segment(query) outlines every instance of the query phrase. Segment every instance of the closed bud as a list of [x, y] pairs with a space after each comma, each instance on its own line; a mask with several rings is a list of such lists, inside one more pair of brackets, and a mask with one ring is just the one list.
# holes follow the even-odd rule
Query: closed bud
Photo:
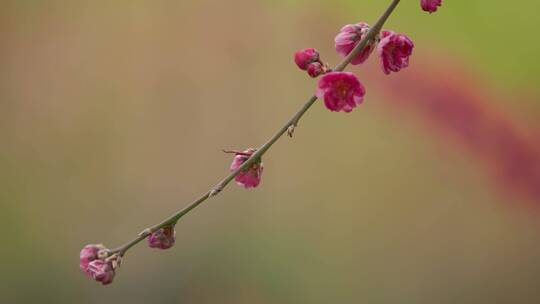
[[148, 236], [148, 243], [149, 247], [153, 248], [166, 249], [170, 248], [174, 245], [175, 241], [175, 233], [174, 226], [166, 226], [168, 227], [161, 228], [156, 231], [152, 233]]
[[307, 68], [307, 71], [309, 75], [313, 78], [315, 78], [324, 73], [324, 68], [322, 64], [318, 62], [313, 62], [315, 63], [310, 63]]
[[115, 270], [113, 266], [113, 261], [104, 261], [99, 259], [93, 261], [89, 263], [87, 271], [90, 276], [95, 280], [99, 282], [104, 285], [108, 285], [113, 281], [115, 274]]
[[295, 62], [299, 68], [303, 70], [307, 70], [309, 64], [314, 62], [318, 62], [319, 60], [319, 53], [313, 48], [308, 48], [297, 51], [294, 56]]
[[80, 267], [86, 274], [88, 267], [89, 263], [95, 260], [100, 259], [105, 259], [107, 256], [107, 249], [101, 244], [89, 244], [84, 247], [80, 252]]
[[437, 11], [438, 7], [442, 5], [442, 0], [421, 0], [420, 4], [421, 4], [422, 9], [427, 12], [432, 13]]
[[[263, 165], [261, 159], [258, 159], [252, 164], [247, 168], [243, 170], [236, 175], [235, 180], [237, 184], [246, 188], [253, 188], [258, 186], [261, 180], [261, 176], [263, 171]], [[247, 161], [256, 150], [252, 148], [250, 148], [242, 152], [236, 152], [234, 159], [230, 167], [230, 171], [234, 171], [241, 167], [243, 163]]]

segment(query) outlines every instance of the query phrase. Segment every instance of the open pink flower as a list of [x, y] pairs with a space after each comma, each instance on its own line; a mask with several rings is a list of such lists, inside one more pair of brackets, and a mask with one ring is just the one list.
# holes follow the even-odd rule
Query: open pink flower
[[158, 230], [154, 232], [148, 236], [148, 241], [149, 247], [153, 248], [166, 249], [170, 248], [174, 245], [175, 241], [175, 231], [173, 226], [168, 226]]
[[332, 72], [326, 74], [319, 80], [316, 95], [319, 98], [324, 99], [325, 106], [332, 111], [341, 112], [339, 111], [347, 112], [351, 112], [358, 104], [362, 103], [365, 93], [365, 88], [354, 74], [347, 72]]
[[303, 70], [307, 70], [310, 63], [317, 62], [319, 61], [319, 53], [313, 48], [308, 48], [297, 51], [294, 56], [295, 62], [299, 68]]
[[99, 255], [100, 251], [103, 251], [107, 249], [102, 245], [100, 244], [89, 244], [84, 247], [80, 252], [80, 267], [84, 272], [88, 274], [88, 267], [89, 263], [99, 258]]
[[428, 12], [431, 13], [436, 12], [438, 8], [438, 7], [442, 5], [442, 0], [421, 0], [421, 6], [423, 10]]
[[383, 31], [380, 35], [381, 40], [378, 45], [377, 50], [382, 62], [382, 67], [385, 74], [389, 74], [392, 72], [397, 72], [409, 65], [409, 58], [412, 54], [414, 44], [408, 37], [402, 34], [398, 34], [391, 31]]
[[98, 259], [93, 261], [89, 263], [87, 271], [90, 276], [95, 280], [105, 285], [112, 283], [113, 279], [115, 275], [114, 266], [113, 268], [112, 262], [103, 261]]
[[[236, 183], [241, 186], [248, 188], [257, 187], [261, 181], [261, 177], [263, 170], [263, 165], [260, 159], [255, 162], [248, 168], [240, 172], [235, 178]], [[257, 150], [251, 148], [241, 152], [236, 152], [234, 159], [230, 167], [230, 170], [233, 171], [237, 170], [242, 164], [250, 158], [250, 156]]]
[[[346, 57], [354, 48], [365, 36], [369, 29], [369, 24], [362, 22], [355, 24], [348, 24], [343, 27], [335, 38], [335, 49], [342, 57]], [[360, 64], [366, 61], [376, 46], [374, 42], [370, 42], [356, 57], [352, 59], [351, 64], [356, 65]]]

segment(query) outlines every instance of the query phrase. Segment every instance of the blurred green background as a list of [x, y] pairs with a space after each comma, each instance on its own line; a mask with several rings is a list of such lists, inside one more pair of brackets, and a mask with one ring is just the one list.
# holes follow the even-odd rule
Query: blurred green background
[[333, 37], [342, 25], [363, 20], [373, 23], [390, 1], [325, 0], [73, 1], [3, 0], [0, 11], [0, 224], [2, 235], [0, 294], [1, 303], [540, 303], [540, 232], [537, 191], [540, 187], [538, 154], [540, 106], [538, 83], [540, 79], [538, 0], [520, 2], [445, 0], [440, 12], [430, 15], [420, 10], [418, 1], [403, 1], [385, 26], [413, 37], [416, 46], [409, 69], [389, 77], [395, 82], [420, 72], [434, 79], [447, 79], [448, 70], [430, 66], [429, 60], [458, 67], [453, 75], [473, 76], [480, 91], [498, 97], [486, 101], [525, 135], [534, 157], [529, 191], [504, 191], [505, 183], [482, 164], [482, 156], [452, 141], [446, 141], [423, 120], [421, 112], [393, 110], [383, 82], [369, 74], [379, 73], [375, 55], [366, 69], [354, 67], [369, 89], [365, 104], [350, 114], [330, 113], [319, 102], [304, 117], [293, 139], [282, 138], [264, 158], [265, 170], [261, 187], [248, 191], [234, 185], [184, 218], [177, 226], [177, 245], [169, 251], [149, 250], [143, 243], [129, 252], [112, 285], [103, 287], [85, 277], [78, 268], [78, 252], [86, 243], [102, 243], [114, 248], [196, 198], [227, 173], [230, 157], [219, 150], [261, 145], [312, 93], [315, 83], [295, 68], [291, 53], [303, 47], [316, 47], [331, 64], [340, 60], [333, 50]]

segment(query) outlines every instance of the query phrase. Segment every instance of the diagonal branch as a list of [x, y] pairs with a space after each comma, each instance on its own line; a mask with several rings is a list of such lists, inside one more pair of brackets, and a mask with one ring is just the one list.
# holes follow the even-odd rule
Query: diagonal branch
[[[317, 96], [311, 96], [301, 108], [264, 144], [247, 160], [237, 169], [222, 179], [219, 183], [196, 200], [160, 223], [146, 229], [140, 233], [138, 237], [120, 247], [111, 250], [110, 254], [117, 254], [122, 256], [132, 247], [154, 232], [164, 227], [176, 224], [179, 219], [208, 199], [220, 193], [239, 173], [248, 168], [255, 162], [259, 160], [272, 146], [279, 139], [287, 132], [291, 137], [299, 121], [305, 113], [317, 100]], [[365, 36], [345, 58], [332, 70], [337, 71], [343, 71], [350, 63], [370, 42], [374, 41], [388, 18], [401, 0], [392, 0], [392, 2], [375, 24], [370, 29]]]

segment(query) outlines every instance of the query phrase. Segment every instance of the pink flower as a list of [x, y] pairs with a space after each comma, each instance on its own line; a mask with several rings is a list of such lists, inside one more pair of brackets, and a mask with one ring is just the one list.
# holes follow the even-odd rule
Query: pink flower
[[[355, 24], [350, 24], [346, 25], [341, 29], [339, 34], [335, 38], [335, 49], [342, 57], [346, 57], [362, 39], [366, 35], [369, 30], [369, 24], [362, 22]], [[371, 40], [366, 46], [356, 57], [352, 59], [351, 64], [356, 65], [360, 64], [366, 61], [374, 49], [376, 44]]]
[[175, 233], [174, 226], [168, 226], [158, 230], [154, 232], [148, 236], [148, 241], [149, 247], [153, 248], [166, 249], [170, 248], [174, 245], [175, 241]]
[[442, 5], [442, 0], [421, 0], [421, 6], [423, 10], [428, 12], [431, 13], [436, 12], [438, 8], [438, 7]]
[[90, 276], [95, 280], [105, 285], [112, 283], [113, 279], [115, 275], [114, 266], [113, 268], [112, 262], [109, 262], [97, 259], [89, 263], [87, 271]]
[[378, 45], [377, 50], [382, 62], [382, 67], [385, 74], [389, 74], [392, 72], [397, 72], [408, 66], [410, 57], [412, 53], [414, 45], [412, 41], [406, 36], [402, 34], [398, 34], [391, 31], [383, 31], [381, 34], [381, 39]]
[[[260, 159], [258, 159], [248, 168], [242, 171], [237, 175], [236, 174], [235, 180], [238, 185], [243, 186], [247, 189], [248, 188], [257, 187], [261, 181], [261, 177], [263, 170], [263, 165]], [[257, 150], [251, 148], [241, 152], [236, 152], [234, 159], [230, 167], [230, 170], [233, 171], [237, 170], [242, 164], [250, 158], [250, 156]]]
[[315, 62], [319, 62], [319, 53], [313, 48], [308, 48], [297, 51], [294, 56], [295, 62], [299, 68], [303, 70], [307, 70], [309, 64]]
[[105, 251], [106, 251], [106, 249], [103, 245], [99, 244], [89, 244], [84, 247], [80, 252], [80, 268], [86, 273], [88, 273], [88, 267], [89, 263], [99, 258], [99, 257], [100, 252], [101, 250], [103, 255], [107, 253], [102, 251]]
[[365, 88], [354, 74], [347, 72], [331, 72], [326, 74], [319, 80], [316, 95], [319, 98], [324, 98], [324, 103], [329, 110], [339, 112], [341, 111], [346, 112], [351, 112], [358, 104], [362, 103], [365, 92]]
[[308, 74], [313, 78], [315, 78], [324, 73], [324, 68], [322, 64], [318, 62], [316, 62], [308, 64], [307, 69]]

